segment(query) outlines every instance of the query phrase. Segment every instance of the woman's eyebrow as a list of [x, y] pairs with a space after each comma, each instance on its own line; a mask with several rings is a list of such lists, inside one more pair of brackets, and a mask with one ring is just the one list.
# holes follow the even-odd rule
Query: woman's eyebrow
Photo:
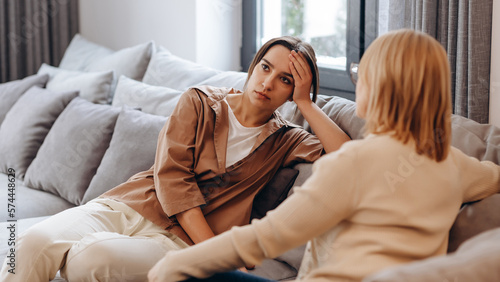
[[[267, 63], [265, 64], [267, 64], [272, 68], [274, 68], [274, 65], [266, 59], [264, 58], [261, 59]], [[293, 79], [293, 75], [289, 73], [285, 72], [282, 73], [286, 76], [288, 76]]]

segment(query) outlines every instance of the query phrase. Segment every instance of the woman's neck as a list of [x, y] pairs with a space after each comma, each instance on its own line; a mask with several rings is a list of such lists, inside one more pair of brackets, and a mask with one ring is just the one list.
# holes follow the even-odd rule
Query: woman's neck
[[255, 127], [260, 126], [266, 123], [271, 118], [272, 114], [264, 111], [257, 107], [253, 106], [253, 104], [245, 100], [246, 96], [243, 94], [231, 94], [227, 96], [227, 101], [233, 112], [236, 117], [241, 124], [246, 127]]

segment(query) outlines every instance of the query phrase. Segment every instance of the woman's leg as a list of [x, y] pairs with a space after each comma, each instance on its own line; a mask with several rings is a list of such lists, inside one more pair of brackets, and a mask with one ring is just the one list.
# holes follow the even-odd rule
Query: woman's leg
[[216, 274], [209, 278], [204, 279], [200, 279], [192, 278], [184, 281], [187, 282], [267, 282], [276, 281], [265, 278], [260, 277], [250, 274], [239, 271], [232, 271], [230, 272], [224, 273], [220, 273]]
[[115, 232], [101, 232], [89, 234], [72, 246], [67, 255], [66, 264], [61, 270], [61, 275], [69, 281], [147, 281], [147, 273], [169, 250], [180, 249], [188, 246], [182, 240], [146, 219], [126, 205], [115, 202], [112, 208], [122, 211], [126, 218], [127, 222], [124, 229], [119, 234]]
[[47, 219], [35, 225], [27, 230], [19, 236], [16, 242], [16, 274], [9, 273], [5, 263], [2, 267], [1, 281], [48, 281], [54, 278], [60, 268], [64, 265], [67, 253], [72, 246], [88, 234], [100, 231], [107, 231], [117, 229], [115, 222], [119, 222], [119, 214], [111, 210], [108, 206], [99, 203], [91, 202], [88, 204], [66, 210]]

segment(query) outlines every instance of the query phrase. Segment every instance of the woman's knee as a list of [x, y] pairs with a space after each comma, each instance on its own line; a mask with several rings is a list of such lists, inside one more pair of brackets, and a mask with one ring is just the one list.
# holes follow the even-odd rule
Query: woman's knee
[[[149, 239], [145, 238], [135, 238], [111, 232], [100, 232], [86, 236], [79, 243], [74, 245], [69, 251], [66, 264], [62, 270], [62, 274], [70, 281], [106, 281], [110, 279], [121, 281], [135, 281], [145, 278], [149, 270], [165, 253], [161, 246]], [[155, 246], [156, 252], [151, 252], [151, 245]]]

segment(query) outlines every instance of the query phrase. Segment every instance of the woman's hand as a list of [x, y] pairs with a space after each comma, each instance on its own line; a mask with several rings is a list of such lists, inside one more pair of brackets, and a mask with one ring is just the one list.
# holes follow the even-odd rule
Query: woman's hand
[[337, 150], [342, 144], [351, 139], [342, 130], [338, 125], [333, 122], [310, 98], [310, 93], [312, 82], [312, 72], [303, 54], [292, 51], [289, 56], [290, 60], [290, 67], [294, 80], [294, 86], [293, 101], [296, 103], [298, 108], [311, 127], [321, 142], [324, 148], [327, 153]]
[[290, 60], [290, 67], [294, 80], [294, 84], [293, 101], [298, 104], [299, 102], [304, 101], [311, 102], [310, 94], [313, 76], [309, 65], [303, 54], [297, 52], [292, 50], [289, 56]]

